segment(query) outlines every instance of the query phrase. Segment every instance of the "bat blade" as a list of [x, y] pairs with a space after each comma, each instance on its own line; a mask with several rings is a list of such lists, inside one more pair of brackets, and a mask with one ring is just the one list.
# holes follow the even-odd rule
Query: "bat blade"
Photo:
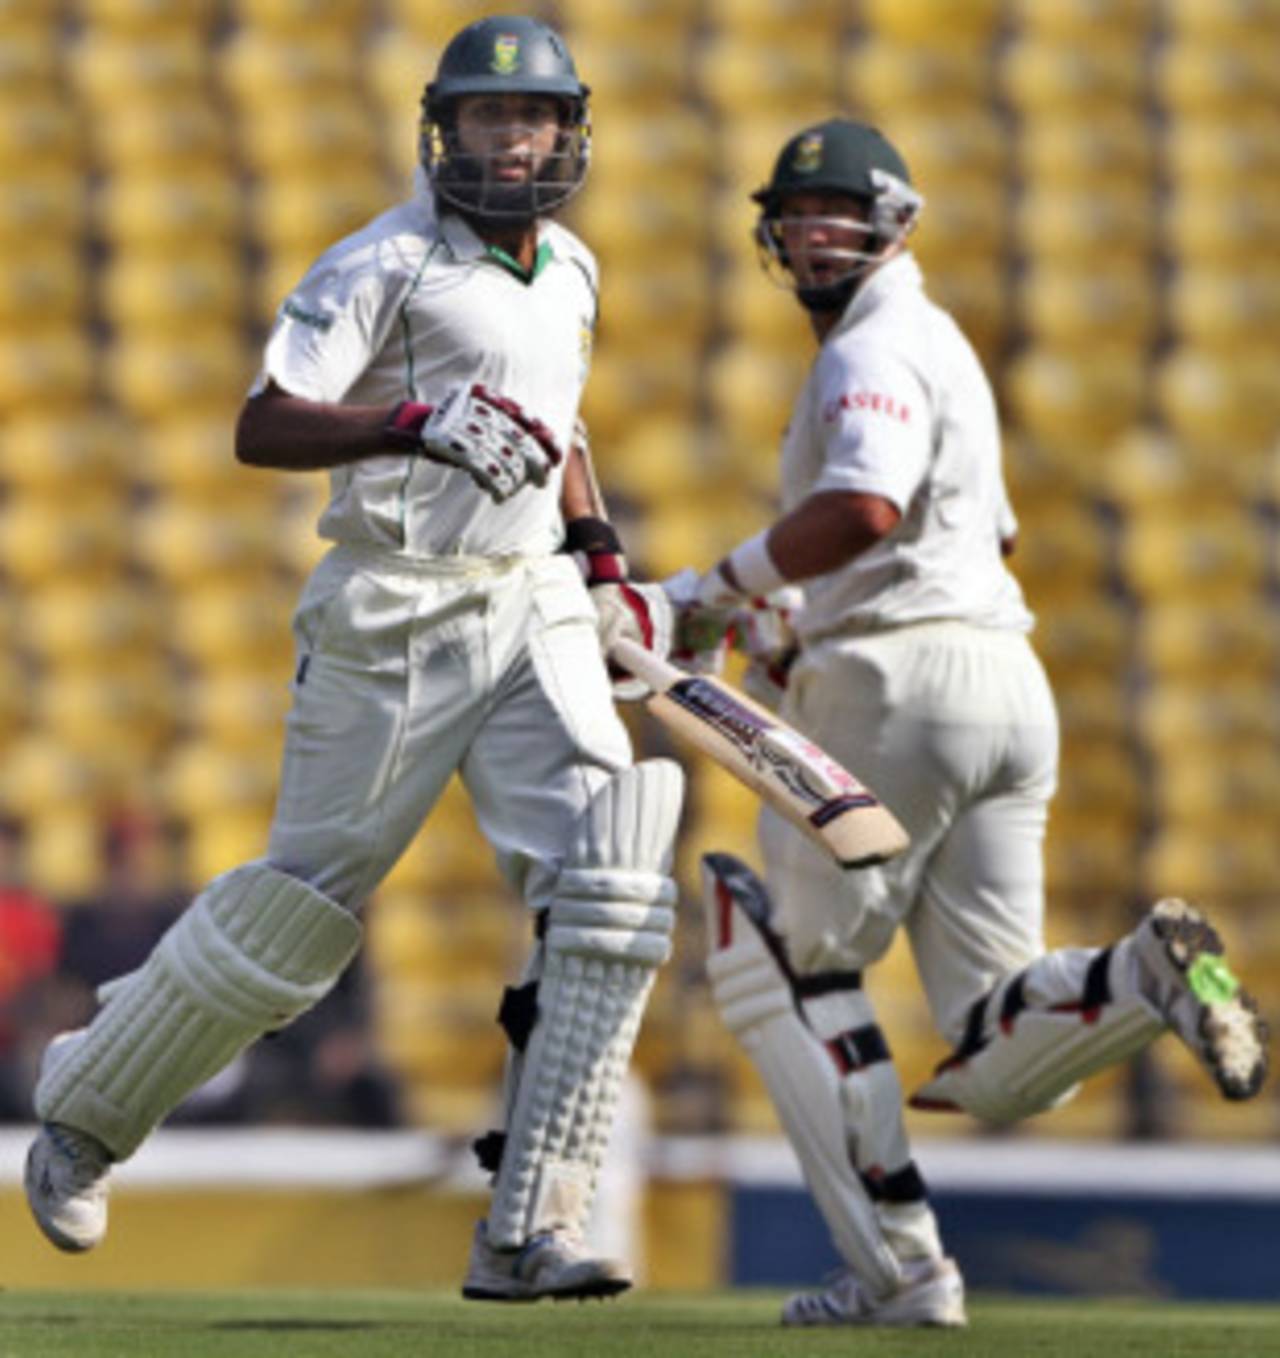
[[610, 653], [614, 661], [654, 689], [647, 708], [674, 733], [717, 762], [815, 840], [843, 867], [862, 867], [887, 860], [906, 848], [909, 840], [901, 825], [870, 789], [817, 745], [730, 685], [714, 677], [687, 674], [633, 643], [619, 642]]

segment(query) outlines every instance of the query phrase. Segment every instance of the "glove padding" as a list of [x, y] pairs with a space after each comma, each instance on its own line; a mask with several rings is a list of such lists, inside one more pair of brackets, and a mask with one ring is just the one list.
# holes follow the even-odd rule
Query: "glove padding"
[[[661, 586], [630, 581], [627, 564], [615, 531], [604, 520], [580, 519], [570, 524], [565, 548], [574, 554], [596, 609], [601, 648], [607, 659], [611, 647], [620, 639], [632, 640], [663, 658], [669, 653], [674, 625], [674, 611]], [[650, 687], [609, 661], [608, 666], [614, 698], [621, 701], [637, 701], [649, 696]]]
[[395, 434], [415, 434], [423, 456], [464, 470], [497, 504], [506, 501], [528, 484], [541, 488], [548, 482], [550, 471], [562, 461], [562, 454], [548, 426], [527, 414], [514, 400], [498, 396], [479, 383], [460, 383], [451, 388], [434, 407], [405, 401], [393, 411], [388, 427]]

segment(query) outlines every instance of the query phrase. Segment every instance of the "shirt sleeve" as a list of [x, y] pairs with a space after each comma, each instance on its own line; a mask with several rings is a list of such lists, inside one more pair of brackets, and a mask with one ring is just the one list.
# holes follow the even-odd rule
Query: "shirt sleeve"
[[266, 345], [262, 366], [250, 394], [261, 392], [270, 380], [292, 395], [318, 402], [340, 402], [372, 361], [378, 339], [382, 286], [378, 273], [350, 261], [322, 256], [282, 303]]
[[823, 468], [812, 492], [839, 490], [875, 494], [889, 500], [904, 514], [929, 465], [932, 443], [930, 402], [925, 388], [911, 366], [895, 355], [862, 347], [828, 349], [820, 358], [817, 375], [815, 424], [823, 447]]

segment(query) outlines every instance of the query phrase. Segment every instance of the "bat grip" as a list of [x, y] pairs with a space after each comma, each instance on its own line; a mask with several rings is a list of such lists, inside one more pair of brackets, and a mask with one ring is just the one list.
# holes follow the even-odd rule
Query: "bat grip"
[[644, 683], [656, 692], [663, 692], [673, 683], [684, 676], [683, 672], [635, 641], [623, 638], [616, 641], [609, 649], [608, 658], [620, 668]]

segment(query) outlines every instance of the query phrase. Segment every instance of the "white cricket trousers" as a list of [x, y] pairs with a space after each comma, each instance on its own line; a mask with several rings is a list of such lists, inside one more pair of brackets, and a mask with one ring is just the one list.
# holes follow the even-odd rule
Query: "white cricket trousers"
[[791, 675], [781, 714], [860, 776], [899, 817], [913, 841], [905, 854], [880, 868], [843, 872], [799, 833], [771, 812], [761, 816], [761, 845], [793, 964], [804, 974], [864, 968], [886, 952], [898, 927], [905, 926], [936, 1026], [949, 1043], [959, 1043], [969, 1006], [1000, 979], [1043, 954], [1044, 879], [1043, 842], [1058, 760], [1058, 718], [1046, 674], [1025, 635], [939, 621], [819, 642], [803, 652]]
[[373, 891], [415, 836], [455, 770], [460, 772], [480, 824], [506, 877], [534, 909], [546, 905], [571, 828], [598, 787], [631, 761], [629, 738], [614, 708], [597, 638], [595, 612], [577, 567], [569, 556], [413, 559], [375, 549], [338, 546], [321, 561], [305, 588], [293, 621], [298, 660], [278, 800], [268, 848], [268, 860], [353, 911]]

